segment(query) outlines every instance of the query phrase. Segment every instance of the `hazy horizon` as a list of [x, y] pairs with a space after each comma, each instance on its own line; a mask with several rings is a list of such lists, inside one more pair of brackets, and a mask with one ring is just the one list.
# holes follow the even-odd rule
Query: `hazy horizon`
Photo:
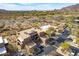
[[0, 3], [0, 9], [3, 9], [13, 11], [20, 11], [20, 10], [24, 11], [28, 10], [26, 11], [35, 10], [40, 10], [38, 11], [44, 10], [48, 10], [61, 9], [61, 8], [73, 5], [77, 4], [75, 3]]

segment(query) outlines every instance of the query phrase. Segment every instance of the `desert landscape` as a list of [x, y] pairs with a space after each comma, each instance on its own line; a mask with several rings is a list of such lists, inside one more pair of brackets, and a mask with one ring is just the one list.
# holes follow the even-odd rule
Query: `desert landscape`
[[21, 11], [13, 11], [2, 9], [0, 9], [0, 56], [79, 56], [79, 4], [74, 4], [76, 5], [72, 5], [64, 7], [60, 9], [48, 10], [39, 10], [41, 11], [35, 10], [31, 10], [27, 11], [29, 10]]

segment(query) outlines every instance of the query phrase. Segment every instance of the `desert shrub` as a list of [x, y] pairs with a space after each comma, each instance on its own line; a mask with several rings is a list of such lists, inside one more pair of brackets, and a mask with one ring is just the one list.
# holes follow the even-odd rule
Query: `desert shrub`
[[55, 29], [51, 27], [47, 30], [46, 31], [47, 36], [51, 36], [51, 34], [54, 30]]
[[8, 44], [7, 47], [7, 51], [11, 53], [16, 53], [18, 50], [17, 46], [14, 44]]

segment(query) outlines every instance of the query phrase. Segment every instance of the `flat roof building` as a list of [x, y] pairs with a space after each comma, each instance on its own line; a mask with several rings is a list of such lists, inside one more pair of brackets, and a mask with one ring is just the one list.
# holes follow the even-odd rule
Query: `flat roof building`
[[2, 38], [1, 36], [0, 39], [0, 54], [5, 54], [7, 52], [5, 46], [6, 42], [7, 43], [9, 42], [7, 40]]

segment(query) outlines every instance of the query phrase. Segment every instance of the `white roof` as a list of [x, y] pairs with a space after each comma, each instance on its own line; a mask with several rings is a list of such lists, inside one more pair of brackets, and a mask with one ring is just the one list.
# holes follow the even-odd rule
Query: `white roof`
[[6, 49], [7, 48], [3, 47], [1, 48], [0, 49], [0, 54], [5, 54], [6, 53]]
[[69, 35], [68, 38], [76, 39], [75, 38], [77, 37], [73, 35]]
[[47, 29], [51, 26], [50, 25], [47, 25], [39, 27], [44, 31], [49, 30]]
[[78, 19], [73, 20], [75, 21], [79, 21]]
[[20, 37], [18, 37], [18, 40], [22, 43], [24, 40], [24, 38]]
[[0, 39], [0, 43], [3, 43], [3, 40], [1, 36]]
[[69, 54], [72, 56], [74, 56], [74, 53], [72, 52]]
[[8, 43], [7, 39], [4, 39], [4, 42], [5, 44]]

